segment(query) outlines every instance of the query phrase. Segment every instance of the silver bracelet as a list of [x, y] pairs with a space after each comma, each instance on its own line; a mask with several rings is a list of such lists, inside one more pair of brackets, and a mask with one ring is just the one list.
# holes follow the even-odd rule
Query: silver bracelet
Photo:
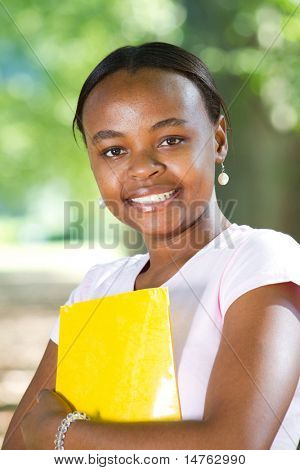
[[79, 419], [80, 420], [90, 420], [90, 418], [84, 413], [80, 413], [79, 411], [75, 411], [67, 414], [66, 418], [64, 418], [61, 422], [57, 432], [55, 436], [54, 445], [55, 443], [55, 450], [64, 450], [64, 442], [65, 434], [72, 422]]

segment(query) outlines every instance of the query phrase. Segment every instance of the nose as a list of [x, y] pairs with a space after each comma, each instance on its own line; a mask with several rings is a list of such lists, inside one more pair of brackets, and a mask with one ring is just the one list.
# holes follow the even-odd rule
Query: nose
[[158, 160], [153, 154], [153, 152], [140, 152], [133, 156], [131, 156], [129, 165], [128, 170], [128, 176], [135, 179], [146, 179], [155, 174], [159, 174], [164, 172], [166, 167], [163, 163]]

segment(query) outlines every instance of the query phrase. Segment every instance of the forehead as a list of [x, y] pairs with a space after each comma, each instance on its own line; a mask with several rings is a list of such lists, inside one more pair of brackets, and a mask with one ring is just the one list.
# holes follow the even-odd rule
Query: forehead
[[113, 73], [106, 77], [93, 88], [85, 101], [82, 115], [84, 128], [93, 131], [96, 126], [111, 124], [115, 126], [122, 124], [153, 124], [153, 120], [163, 119], [172, 116], [192, 120], [206, 117], [203, 100], [196, 85], [186, 77], [172, 71], [145, 67], [132, 74], [123, 69]]

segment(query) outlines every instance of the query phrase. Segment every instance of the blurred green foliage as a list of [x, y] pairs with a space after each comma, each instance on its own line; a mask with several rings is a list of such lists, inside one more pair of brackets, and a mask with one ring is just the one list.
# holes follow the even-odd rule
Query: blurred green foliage
[[[193, 0], [48, 0], [47, 2], [12, 0], [2, 2], [1, 10], [0, 69], [1, 90], [0, 139], [0, 229], [11, 237], [10, 220], [14, 225], [15, 239], [40, 235], [50, 239], [60, 238], [63, 230], [63, 205], [65, 200], [76, 200], [85, 205], [99, 196], [83, 143], [77, 146], [72, 136], [71, 125], [79, 92], [84, 81], [92, 69], [102, 58], [113, 50], [127, 44], [135, 45], [154, 40], [170, 42], [184, 47], [198, 55], [209, 67], [230, 110], [234, 137], [225, 162], [225, 168], [230, 177], [230, 184], [223, 188], [216, 186], [221, 208], [230, 220], [259, 227], [268, 227], [287, 232], [299, 239], [299, 202], [300, 62], [300, 12], [296, 1], [280, 0], [244, 2], [240, 0], [214, 0], [210, 3]], [[239, 202], [232, 214], [226, 212], [227, 199], [235, 199]], [[106, 214], [107, 220], [113, 220], [113, 216]]]

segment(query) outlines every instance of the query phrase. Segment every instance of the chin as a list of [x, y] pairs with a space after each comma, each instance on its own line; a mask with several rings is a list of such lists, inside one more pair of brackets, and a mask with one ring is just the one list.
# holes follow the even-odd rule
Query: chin
[[148, 212], [138, 211], [134, 209], [131, 212], [122, 210], [122, 217], [118, 217], [122, 222], [138, 231], [143, 235], [150, 237], [170, 238], [176, 234], [181, 232], [186, 220], [187, 215], [185, 209], [177, 206], [172, 208], [171, 210], [161, 210]]
[[178, 234], [182, 231], [182, 225], [178, 222], [177, 224], [173, 219], [173, 223], [160, 223], [154, 224], [156, 223], [148, 223], [150, 222], [144, 224], [140, 223], [137, 229], [145, 236], [148, 238], [154, 237], [152, 238], [166, 239], [171, 238]]

